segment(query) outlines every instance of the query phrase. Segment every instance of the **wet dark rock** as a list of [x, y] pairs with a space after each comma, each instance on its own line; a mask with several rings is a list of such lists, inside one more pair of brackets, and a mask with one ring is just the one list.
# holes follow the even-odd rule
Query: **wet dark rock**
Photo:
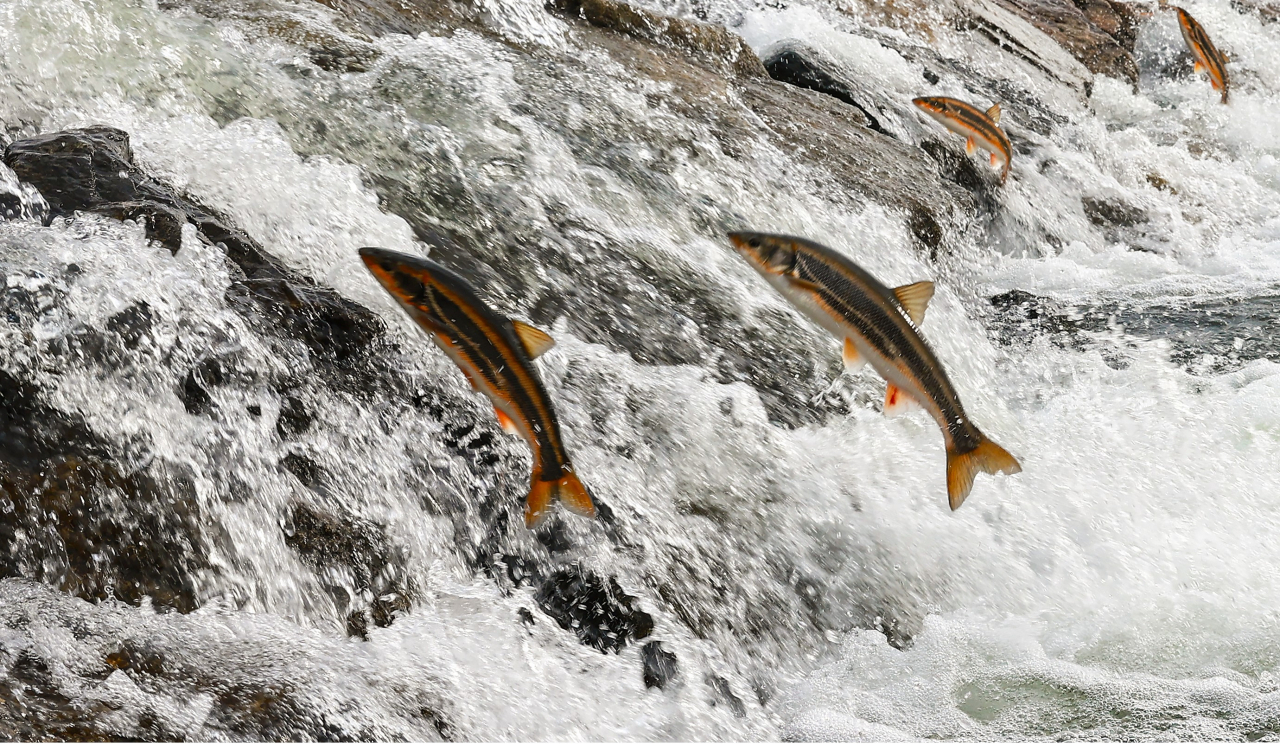
[[198, 606], [196, 584], [200, 571], [207, 569], [207, 547], [203, 544], [198, 503], [193, 489], [178, 482], [157, 482], [144, 472], [125, 475], [109, 463], [94, 458], [65, 455], [44, 459], [35, 473], [0, 461], [0, 508], [8, 515], [0, 527], [0, 576], [32, 578], [58, 586], [64, 591], [88, 599], [116, 598], [137, 605], [145, 596], [158, 606], [189, 612]]
[[[317, 572], [343, 604], [354, 604], [359, 597], [373, 595], [367, 605], [347, 611], [348, 634], [365, 637], [370, 619], [376, 627], [389, 627], [398, 615], [409, 611], [412, 603], [412, 583], [408, 575], [404, 551], [389, 540], [383, 526], [354, 516], [329, 514], [305, 503], [294, 503], [285, 522], [284, 539], [286, 544]], [[348, 585], [333, 584], [332, 568], [342, 568], [349, 577]]]
[[530, 609], [521, 606], [517, 611], [517, 616], [522, 625], [530, 627], [534, 626], [536, 624], [536, 620]]
[[393, 592], [376, 597], [371, 604], [371, 613], [374, 624], [378, 627], [389, 627], [399, 615], [406, 613], [410, 610], [410, 598], [403, 593]]
[[990, 298], [991, 305], [996, 311], [995, 322], [992, 324], [1002, 342], [1007, 344], [1026, 340], [1047, 334], [1064, 341], [1074, 340], [1076, 335], [1085, 328], [1078, 319], [1051, 299], [1015, 289]]
[[148, 675], [157, 676], [165, 674], [165, 657], [164, 652], [132, 638], [125, 638], [117, 649], [108, 653], [104, 658], [105, 664], [113, 670], [132, 671]]
[[233, 224], [231, 220], [143, 173], [134, 163], [127, 132], [100, 125], [14, 141], [5, 150], [4, 160], [21, 178], [44, 193], [54, 217], [87, 210], [126, 220], [145, 217], [149, 236], [176, 252], [181, 246], [181, 226], [189, 221], [204, 240], [222, 246], [241, 278], [227, 290], [228, 302], [269, 336], [303, 342], [314, 358], [316, 370], [331, 384], [361, 396], [386, 387], [384, 375], [371, 368], [371, 356], [382, 349], [385, 330], [375, 313], [291, 270]]
[[674, 653], [666, 650], [660, 641], [652, 641], [645, 644], [641, 650], [643, 680], [646, 688], [652, 688], [665, 689], [670, 682], [675, 679], [678, 673], [677, 657]]
[[353, 73], [366, 72], [379, 60], [380, 54], [374, 48], [346, 44], [311, 48], [309, 56], [312, 62], [322, 69], [332, 72], [342, 72]]
[[363, 640], [368, 640], [368, 632], [369, 622], [368, 613], [362, 609], [350, 611], [347, 617], [346, 624], [346, 632], [349, 637], [357, 637]]
[[126, 349], [136, 350], [143, 341], [149, 338], [156, 320], [156, 312], [146, 303], [140, 301], [117, 313], [110, 318], [106, 325], [106, 330], [118, 336]]
[[940, 176], [970, 191], [988, 201], [992, 198], [995, 189], [999, 184], [999, 174], [993, 170], [984, 168], [978, 160], [967, 155], [962, 148], [954, 147], [939, 140], [925, 140], [920, 146], [937, 164]]
[[832, 75], [830, 60], [815, 60], [816, 52], [801, 44], [787, 44], [775, 47], [763, 61], [766, 70], [773, 79], [802, 88], [813, 90], [831, 96], [848, 104], [862, 113], [865, 125], [876, 131], [889, 136], [894, 136], [883, 128], [875, 116], [864, 103], [859, 101], [858, 93], [849, 83]]
[[281, 467], [295, 475], [304, 486], [313, 490], [319, 488], [321, 481], [322, 469], [314, 460], [299, 453], [290, 453], [280, 460]]
[[1122, 227], [1131, 227], [1149, 222], [1149, 217], [1146, 211], [1117, 199], [1085, 196], [1082, 200], [1082, 206], [1086, 215], [1093, 224], [1103, 227], [1117, 228]]
[[707, 675], [705, 681], [715, 695], [714, 705], [726, 705], [733, 713], [735, 717], [741, 718], [746, 717], [747, 709], [741, 698], [734, 694], [728, 680], [718, 675]]
[[291, 395], [284, 395], [282, 398], [276, 425], [277, 432], [281, 439], [287, 441], [307, 431], [315, 418], [309, 413], [300, 399]]
[[384, 346], [385, 327], [374, 313], [329, 289], [315, 286], [297, 275], [289, 278], [249, 279], [233, 284], [226, 293], [231, 305], [256, 321], [260, 328], [276, 336], [303, 342], [310, 353], [317, 370], [332, 386], [367, 399], [376, 391], [387, 387], [386, 375], [382, 374], [374, 358]]
[[1245, 297], [1237, 296], [1201, 298], [1141, 305], [1136, 307], [1105, 304], [1091, 310], [1087, 317], [1094, 317], [1098, 325], [1111, 324], [1124, 329], [1124, 333], [1138, 337], [1167, 339], [1172, 345], [1171, 361], [1199, 374], [1219, 374], [1232, 371], [1255, 359], [1280, 360], [1280, 293], [1273, 291]]
[[60, 691], [47, 664], [41, 659], [29, 653], [19, 652], [13, 658], [0, 646], [0, 739], [8, 741], [106, 741], [116, 738], [95, 725], [97, 716], [110, 711], [104, 703], [97, 703], [86, 710], [84, 705], [72, 700]]
[[355, 569], [358, 589], [367, 589], [372, 586], [374, 578], [391, 560], [391, 549], [383, 528], [373, 523], [353, 518], [340, 518], [320, 511], [306, 504], [297, 503], [292, 508], [289, 518], [292, 530], [285, 533], [285, 543], [313, 566], [322, 567], [336, 563]]
[[999, 4], [1025, 19], [1042, 31], [1069, 52], [1092, 72], [1124, 80], [1136, 85], [1138, 78], [1138, 67], [1133, 55], [1133, 42], [1136, 37], [1136, 25], [1137, 17], [1127, 3], [1114, 3], [1104, 0], [997, 0]]
[[45, 405], [38, 388], [0, 371], [0, 513], [7, 515], [0, 522], [0, 577], [24, 577], [49, 583], [84, 599], [116, 598], [137, 605], [146, 596], [157, 606], [186, 612], [197, 608], [196, 582], [201, 571], [209, 569], [198, 504], [191, 482], [181, 477], [155, 477], [150, 469], [125, 473], [110, 460], [109, 449], [81, 420]]
[[740, 75], [762, 76], [766, 74], [757, 56], [740, 37], [721, 26], [666, 16], [616, 0], [548, 0], [548, 8], [568, 17], [581, 19], [595, 26], [640, 40], [671, 47], [687, 53], [697, 60]]
[[182, 380], [179, 396], [187, 412], [193, 415], [207, 415], [214, 409], [214, 403], [209, 391], [215, 387], [223, 384], [226, 378], [221, 361], [216, 358], [209, 358], [194, 366]]
[[1268, 24], [1280, 22], [1280, 3], [1275, 0], [1231, 0], [1230, 4], [1233, 10], [1242, 14], [1251, 13], [1256, 14], [1263, 24]]
[[576, 564], [558, 569], [542, 583], [536, 596], [538, 606], [564, 629], [573, 631], [583, 643], [604, 652], [620, 652], [628, 643], [647, 637], [653, 630], [653, 619], [649, 614], [637, 608], [637, 599], [625, 593], [613, 577], [606, 580]]

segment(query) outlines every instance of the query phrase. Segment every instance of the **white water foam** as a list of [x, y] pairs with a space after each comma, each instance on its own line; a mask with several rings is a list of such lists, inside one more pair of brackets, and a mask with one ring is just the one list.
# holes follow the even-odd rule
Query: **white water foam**
[[[932, 737], [1220, 738], [1277, 731], [1276, 669], [1280, 499], [1272, 488], [1280, 463], [1280, 368], [1265, 360], [1217, 377], [1194, 376], [1170, 362], [1167, 343], [1125, 338], [1123, 365], [1091, 346], [1064, 349], [1044, 339], [1008, 350], [989, 340], [977, 314], [983, 297], [1015, 287], [1069, 302], [1256, 292], [1280, 284], [1280, 151], [1267, 112], [1276, 99], [1277, 30], [1216, 0], [1189, 6], [1232, 56], [1241, 81], [1232, 106], [1221, 108], [1204, 78], [1160, 79], [1138, 93], [1100, 78], [1088, 103], [1058, 103], [1069, 121], [1020, 162], [998, 199], [1015, 224], [1038, 225], [1063, 245], [1022, 234], [978, 236], [937, 269], [914, 255], [899, 219], [875, 206], [852, 214], [807, 191], [805, 180], [757, 184], [724, 156], [677, 171], [684, 195], [706, 194], [764, 229], [802, 233], [843, 249], [891, 285], [928, 277], [941, 281], [925, 327], [976, 421], [1024, 462], [1020, 476], [979, 479], [969, 503], [952, 515], [944, 505], [941, 437], [922, 413], [890, 420], [865, 407], [823, 425], [788, 431], [772, 426], [751, 387], [715, 383], [701, 367], [653, 368], [566, 335], [541, 364], [580, 468], [608, 500], [653, 531], [645, 570], [663, 570], [724, 536], [684, 517], [691, 508], [719, 514], [738, 536], [850, 574], [846, 602], [873, 586], [928, 614], [908, 650], [893, 649], [878, 631], [851, 631], [835, 658], [799, 660], [765, 710], [749, 698], [746, 722], [709, 705], [703, 674], [724, 671], [722, 652], [660, 614], [659, 636], [680, 654], [684, 686], [645, 692], [633, 649], [612, 657], [581, 646], [546, 619], [526, 631], [514, 619], [531, 598], [467, 576], [448, 558], [447, 527], [423, 512], [401, 474], [418, 459], [441, 458], [429, 426], [406, 424], [386, 435], [374, 415], [345, 400], [326, 401], [325, 417], [347, 423], [314, 449], [370, 489], [343, 495], [410, 545], [425, 597], [411, 614], [360, 644], [332, 639], [339, 615], [314, 597], [323, 592], [282, 543], [277, 518], [297, 487], [269, 465], [279, 454], [266, 425], [238, 419], [222, 430], [184, 413], [175, 395], [136, 380], [67, 376], [57, 381], [55, 400], [113, 436], [159, 432], [156, 449], [213, 483], [215, 440], [232, 431], [231, 459], [256, 477], [251, 504], [206, 506], [233, 534], [242, 572], [206, 589], [232, 606], [283, 617], [264, 626], [314, 656], [338, 659], [349, 677], [280, 672], [328, 691], [388, 674], [408, 685], [425, 667], [467, 738], [705, 738], [890, 739]], [[141, 162], [219, 208], [293, 265], [381, 312], [424, 369], [463, 382], [386, 301], [354, 258], [362, 243], [420, 252], [404, 222], [381, 211], [359, 168], [335, 158], [300, 158], [279, 125], [260, 116], [220, 124], [208, 111], [209, 90], [245, 86], [249, 103], [286, 112], [309, 91], [280, 71], [299, 50], [252, 37], [239, 26], [122, 2], [13, 0], [0, 4], [7, 85], [0, 112], [43, 131], [99, 121], [129, 129]], [[643, 244], [657, 256], [719, 275], [744, 309], [785, 309], [725, 247], [704, 237], [679, 210], [661, 211], [616, 174], [578, 164], [560, 140], [505, 104], [520, 84], [501, 46], [460, 32], [454, 38], [383, 39], [384, 63], [442, 69], [471, 107], [419, 134], [457, 148], [485, 148], [527, 164], [529, 193], [566, 196], [600, 233]], [[139, 228], [86, 217], [45, 230], [28, 222], [0, 225], [12, 262], [47, 271], [74, 260], [87, 278], [72, 290], [67, 321], [95, 324], [139, 298], [159, 309], [169, 339], [228, 337], [264, 368], [276, 363], [221, 305], [226, 278], [217, 255], [189, 239], [177, 257], [146, 243]], [[878, 42], [852, 35], [820, 5], [750, 10], [741, 28], [756, 48], [798, 36], [882, 82], [885, 98], [932, 93], [918, 68]], [[1080, 196], [1113, 197], [1146, 210], [1148, 223], [1114, 240], [1086, 219]], [[262, 631], [230, 609], [176, 623], [209, 665], [239, 663], [204, 640], [203, 623], [253, 637]], [[525, 26], [514, 13], [510, 36], [555, 45], [564, 31], [550, 16]], [[113, 620], [137, 631], [166, 625], [144, 611], [109, 607]], [[1141, 42], [1155, 49], [1178, 40], [1165, 15], [1149, 22]], [[175, 708], [173, 729], [195, 736], [200, 713]], [[8, 604], [78, 603], [37, 597], [6, 586]], [[620, 85], [607, 93], [624, 109], [641, 95]], [[385, 692], [343, 689], [339, 697], [378, 701]], [[331, 90], [359, 92], [366, 79], [351, 74]], [[585, 558], [626, 572], [603, 548]], [[942, 93], [964, 96], [963, 80], [946, 79]], [[921, 118], [913, 137], [944, 136]], [[51, 53], [70, 28], [81, 42]], [[879, 392], [869, 372], [851, 384]], [[636, 444], [638, 456], [618, 457], [619, 445]]]

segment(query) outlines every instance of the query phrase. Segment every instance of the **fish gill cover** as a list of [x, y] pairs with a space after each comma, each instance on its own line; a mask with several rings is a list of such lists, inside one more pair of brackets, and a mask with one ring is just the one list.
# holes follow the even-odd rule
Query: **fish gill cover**
[[[460, 0], [456, 1], [0, 0], [0, 115], [6, 147], [0, 194], [0, 737], [34, 739], [809, 739], [1274, 738], [1280, 730], [1276, 476], [1280, 471], [1280, 379], [1274, 330], [1280, 282], [1280, 134], [1271, 116], [1280, 94], [1280, 23], [1266, 0], [1199, 0], [1186, 6], [1229, 60], [1230, 105], [1195, 71], [1174, 14], [1150, 3], [1001, 0], [854, 2]], [[937, 427], [921, 413], [885, 420], [882, 381], [870, 371], [841, 375], [840, 346], [759, 280], [723, 237], [736, 229], [800, 235], [842, 251], [890, 287], [930, 279], [937, 288], [922, 328], [973, 417], [1024, 464], [1017, 477], [982, 477], [960, 511], [946, 508]], [[536, 361], [579, 471], [602, 507], [599, 520], [559, 516], [530, 532], [520, 515], [530, 458], [453, 365], [399, 311], [359, 262], [360, 245], [431, 257], [463, 275], [496, 311], [549, 330], [558, 344]], [[910, 104], [922, 95], [999, 105], [1014, 155], [1008, 183]]]

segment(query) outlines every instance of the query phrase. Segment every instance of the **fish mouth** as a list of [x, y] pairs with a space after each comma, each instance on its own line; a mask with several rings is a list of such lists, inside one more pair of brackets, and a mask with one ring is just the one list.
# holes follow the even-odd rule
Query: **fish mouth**
[[934, 98], [928, 97], [916, 97], [911, 102], [918, 107], [930, 113], [943, 113], [946, 107], [941, 102]]
[[370, 269], [379, 268], [385, 271], [390, 271], [395, 265], [403, 263], [405, 259], [412, 257], [382, 248], [372, 247], [361, 247], [358, 252], [363, 261]]

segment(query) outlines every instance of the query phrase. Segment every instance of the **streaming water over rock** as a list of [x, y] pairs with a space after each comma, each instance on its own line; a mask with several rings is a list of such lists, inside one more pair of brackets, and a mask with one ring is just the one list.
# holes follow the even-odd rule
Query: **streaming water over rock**
[[[1261, 5], [1208, 0], [1187, 5], [1231, 59], [1231, 106], [1194, 73], [1173, 17], [1145, 3], [988, 0], [937, 2], [498, 0], [390, 3], [379, 0], [0, 0], [0, 115], [7, 147], [0, 176], [0, 401], [0, 735], [27, 738], [801, 739], [1275, 737], [1280, 716], [1276, 679], [1280, 376], [1274, 335], [1280, 268], [1280, 142], [1269, 112], [1280, 94], [1280, 28]], [[981, 479], [954, 515], [946, 507], [941, 438], [926, 416], [882, 417], [883, 384], [873, 373], [841, 374], [839, 346], [762, 283], [723, 238], [735, 228], [801, 234], [844, 251], [891, 286], [931, 278], [939, 288], [923, 327], [976, 421], [1024, 462], [1020, 476]], [[596, 522], [559, 513], [538, 532], [523, 528], [528, 448], [501, 432], [488, 405], [370, 278], [355, 251], [365, 244], [430, 256], [465, 274], [500, 311], [549, 329], [559, 344], [538, 361], [579, 474], [602, 506]], [[1015, 153], [1008, 183], [910, 104], [920, 94], [999, 104]]]

